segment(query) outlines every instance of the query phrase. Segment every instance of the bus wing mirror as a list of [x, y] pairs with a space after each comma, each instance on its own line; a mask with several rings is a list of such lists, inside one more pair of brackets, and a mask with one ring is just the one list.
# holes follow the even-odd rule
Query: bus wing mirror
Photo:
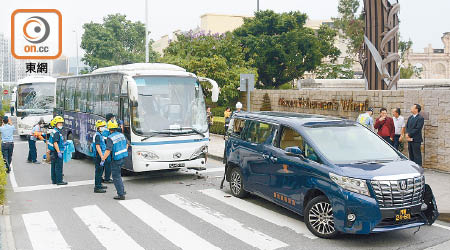
[[202, 77], [198, 77], [199, 81], [205, 81], [209, 82], [212, 86], [212, 98], [211, 96], [212, 102], [216, 102], [218, 101], [218, 97], [219, 95], [220, 89], [216, 81], [209, 78]]
[[130, 76], [126, 76], [126, 79], [128, 87], [128, 93], [129, 99], [132, 105], [132, 106], [137, 107], [138, 105], [138, 91], [136, 83], [132, 77]]

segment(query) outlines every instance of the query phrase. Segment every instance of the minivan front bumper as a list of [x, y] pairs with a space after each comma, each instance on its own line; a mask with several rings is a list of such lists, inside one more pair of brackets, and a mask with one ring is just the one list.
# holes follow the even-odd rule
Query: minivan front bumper
[[[403, 229], [421, 226], [427, 223], [426, 219], [423, 215], [421, 209], [421, 205], [418, 205], [409, 207], [390, 209], [381, 209], [374, 198], [343, 190], [342, 191], [342, 199], [335, 199], [333, 203], [333, 210], [336, 230], [346, 233], [357, 234], [367, 234], [377, 232], [383, 232]], [[406, 221], [399, 223], [395, 221], [395, 215], [398, 210], [406, 208], [411, 214], [411, 220]], [[355, 214], [356, 219], [352, 222], [347, 219], [349, 214]]]

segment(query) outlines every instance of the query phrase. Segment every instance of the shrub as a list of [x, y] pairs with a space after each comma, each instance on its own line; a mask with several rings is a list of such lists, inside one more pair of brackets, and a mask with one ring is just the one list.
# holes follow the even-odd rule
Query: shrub
[[263, 97], [263, 101], [262, 105], [260, 109], [260, 111], [272, 111], [271, 105], [271, 101], [269, 96], [267, 92]]
[[7, 181], [7, 176], [6, 172], [5, 165], [1, 151], [1, 144], [0, 147], [0, 205], [3, 205], [5, 202], [5, 189]]
[[213, 123], [210, 128], [210, 133], [222, 135], [226, 134], [225, 133], [225, 121], [224, 117], [214, 117], [213, 122]]

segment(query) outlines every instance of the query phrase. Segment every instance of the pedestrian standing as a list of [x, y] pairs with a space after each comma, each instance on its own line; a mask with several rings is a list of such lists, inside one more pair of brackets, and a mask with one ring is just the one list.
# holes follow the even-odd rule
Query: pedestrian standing
[[2, 140], [1, 149], [4, 161], [5, 162], [6, 172], [9, 173], [11, 169], [12, 156], [13, 154], [14, 146], [13, 135], [15, 128], [12, 124], [11, 120], [6, 116], [4, 116], [2, 120], [2, 126], [0, 127], [0, 131]]
[[374, 124], [372, 116], [373, 114], [373, 108], [368, 108], [366, 112], [362, 114], [359, 115], [357, 119], [357, 122], [373, 131], [374, 131]]
[[106, 141], [106, 149], [105, 153], [102, 158], [102, 162], [100, 164], [103, 166], [107, 158], [111, 155], [111, 166], [113, 181], [118, 195], [113, 198], [119, 200], [125, 200], [125, 192], [123, 183], [121, 175], [121, 169], [124, 164], [125, 157], [128, 157], [128, 146], [127, 141], [125, 137], [120, 131], [118, 123], [114, 121], [110, 121], [107, 123], [107, 127], [110, 133]]
[[31, 133], [28, 140], [29, 150], [27, 161], [29, 163], [40, 164], [40, 163], [37, 159], [37, 151], [36, 144], [37, 140], [43, 140], [42, 131], [44, 125], [44, 121], [42, 117], [38, 123], [33, 126]]
[[237, 113], [241, 112], [243, 106], [241, 102], [237, 102], [236, 105], [236, 111], [232, 112], [234, 113], [232, 114]]
[[413, 161], [420, 166], [422, 166], [421, 144], [423, 140], [422, 135], [422, 129], [424, 125], [424, 118], [419, 114], [421, 111], [421, 106], [418, 104], [414, 104], [411, 108], [412, 115], [408, 118], [406, 126], [406, 140], [408, 141], [408, 145], [409, 157], [411, 161]]
[[105, 154], [106, 148], [106, 143], [102, 133], [106, 127], [106, 122], [102, 120], [98, 120], [95, 125], [96, 129], [97, 130], [95, 136], [94, 134], [95, 156], [95, 178], [94, 193], [105, 193], [107, 188], [107, 187], [102, 185], [102, 177], [104, 169], [104, 166], [101, 165], [103, 155]]
[[396, 108], [392, 110], [393, 120], [394, 121], [395, 133], [394, 137], [393, 146], [398, 150], [399, 150], [400, 142], [402, 142], [405, 134], [405, 130], [406, 124], [403, 116], [401, 116], [401, 112], [400, 108]]
[[393, 142], [395, 133], [394, 123], [392, 118], [387, 116], [387, 109], [385, 108], [381, 108], [380, 111], [380, 116], [376, 121], [374, 127], [374, 128], [378, 130], [378, 135], [384, 139], [387, 142], [393, 146]]
[[224, 112], [224, 117], [225, 123], [224, 130], [225, 128], [224, 138], [225, 140], [225, 136], [228, 130], [229, 124], [231, 119], [232, 111], [231, 113], [231, 108], [229, 107], [228, 106]]
[[208, 130], [210, 130], [210, 128], [213, 124], [213, 116], [211, 111], [211, 107], [207, 107], [206, 114], [207, 112], [207, 120], [208, 126]]
[[67, 185], [68, 183], [63, 180], [63, 155], [65, 146], [64, 139], [62, 134], [62, 130], [64, 122], [64, 119], [60, 116], [56, 116], [51, 122], [51, 126], [54, 127], [53, 131], [50, 136], [48, 143], [48, 149], [50, 150], [51, 164], [51, 176], [52, 184], [61, 185]]
[[11, 116], [15, 115], [14, 114], [14, 109], [15, 109], [13, 104], [11, 104], [10, 109]]
[[[113, 181], [111, 177], [112, 176], [111, 165], [111, 157], [108, 157], [105, 161], [103, 168], [104, 170], [104, 177], [102, 178], [102, 182], [105, 183], [109, 183], [107, 184], [113, 183]], [[111, 113], [107, 113], [109, 114], [106, 114], [106, 124], [110, 121], [116, 121], [115, 115]], [[110, 134], [110, 133], [108, 129], [104, 129], [102, 132], [103, 138], [106, 143], [107, 138]]]

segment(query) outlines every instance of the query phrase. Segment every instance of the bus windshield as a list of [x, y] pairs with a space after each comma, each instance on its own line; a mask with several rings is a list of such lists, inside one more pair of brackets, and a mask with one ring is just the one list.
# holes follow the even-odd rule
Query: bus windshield
[[132, 122], [134, 131], [138, 134], [145, 135], [164, 133], [189, 133], [194, 131], [203, 133], [207, 132], [206, 111], [204, 97], [201, 86], [196, 78], [190, 77], [160, 76], [140, 76], [134, 77], [138, 91], [138, 107], [133, 107], [132, 112]]
[[54, 105], [55, 83], [47, 82], [49, 83], [32, 83], [20, 84], [17, 89], [17, 107], [18, 111], [40, 114], [43, 113], [48, 113], [53, 111]]

